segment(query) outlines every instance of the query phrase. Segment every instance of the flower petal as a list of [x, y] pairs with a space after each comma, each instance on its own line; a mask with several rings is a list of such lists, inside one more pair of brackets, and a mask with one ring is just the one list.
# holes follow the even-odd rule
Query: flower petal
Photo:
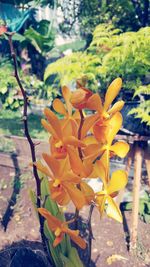
[[81, 175], [84, 171], [84, 166], [82, 162], [82, 161], [79, 156], [78, 151], [68, 146], [68, 148], [67, 149], [70, 162], [71, 167], [74, 173], [81, 176]]
[[117, 133], [121, 127], [122, 123], [122, 116], [120, 112], [116, 112], [118, 113], [115, 113], [109, 121], [109, 126], [107, 136], [107, 141], [110, 146]]
[[85, 146], [84, 142], [81, 141], [76, 138], [77, 137], [71, 136], [67, 136], [69, 137], [64, 137], [63, 140], [64, 144], [67, 145], [71, 145], [75, 147], [86, 147], [86, 144]]
[[55, 114], [50, 110], [50, 109], [46, 108], [45, 107], [44, 112], [45, 115], [52, 127], [55, 131], [56, 132], [58, 137], [60, 138], [58, 139], [62, 139], [62, 134], [61, 125], [59, 120]]
[[127, 173], [124, 171], [122, 170], [118, 170], [114, 172], [113, 171], [112, 176], [110, 180], [107, 191], [109, 195], [122, 189], [125, 187], [128, 181]]
[[65, 187], [70, 197], [70, 198], [78, 210], [82, 208], [86, 203], [85, 197], [84, 196], [82, 192], [73, 185], [70, 183], [64, 183], [64, 187]]
[[105, 195], [98, 195], [96, 199], [96, 202], [98, 206], [98, 209], [100, 213], [101, 216], [101, 218], [104, 212], [105, 207], [106, 197]]
[[83, 140], [83, 142], [87, 145], [85, 146], [93, 144], [98, 144], [98, 143], [94, 136], [92, 135], [88, 135], [90, 136], [86, 136]]
[[91, 110], [95, 110], [99, 112], [101, 112], [103, 108], [102, 105], [102, 101], [100, 96], [98, 95], [100, 94], [95, 93], [97, 94], [94, 94], [89, 98], [87, 102], [86, 107]]
[[57, 227], [61, 227], [62, 224], [63, 223], [59, 220], [44, 208], [38, 208], [38, 212], [47, 220], [48, 226], [49, 227], [51, 231], [55, 231]]
[[112, 107], [112, 108], [108, 110], [108, 114], [112, 114], [111, 115], [119, 111], [123, 108], [125, 102], [123, 100], [116, 102]]
[[55, 111], [63, 115], [67, 116], [67, 113], [65, 108], [64, 105], [61, 100], [56, 98], [53, 102], [53, 107]]
[[101, 143], [105, 143], [106, 141], [108, 131], [109, 127], [109, 124], [107, 120], [106, 122], [105, 122], [101, 125], [99, 125], [96, 123], [93, 128], [93, 132], [95, 137], [97, 141]]
[[95, 194], [93, 190], [86, 182], [82, 181], [80, 184], [80, 188], [85, 197], [85, 198], [87, 202], [87, 204], [90, 204], [93, 199], [94, 201]]
[[64, 186], [59, 187], [61, 188], [53, 187], [51, 182], [50, 181], [50, 186], [51, 198], [55, 201], [60, 205], [62, 206], [66, 206], [70, 201], [70, 197], [66, 191], [63, 187]]
[[66, 173], [63, 177], [62, 175], [62, 179], [60, 180], [70, 182], [73, 184], [79, 184], [81, 180], [81, 176], [80, 178], [79, 176], [74, 174], [74, 173], [70, 171], [71, 172], [66, 172]]
[[33, 165], [37, 167], [37, 169], [46, 175], [50, 177], [51, 177], [52, 173], [49, 171], [47, 167], [43, 165], [40, 161], [36, 161], [38, 162], [34, 162]]
[[108, 109], [110, 105], [119, 93], [120, 90], [122, 86], [122, 79], [120, 78], [116, 78], [116, 79], [112, 81], [112, 82], [109, 86], [106, 93], [105, 97], [104, 108], [105, 110], [109, 110]]
[[55, 247], [60, 244], [63, 239], [64, 235], [63, 232], [60, 236], [56, 237], [53, 243], [53, 247]]
[[107, 182], [106, 179], [106, 170], [104, 165], [101, 160], [97, 160], [94, 165], [94, 170], [97, 175], [97, 177], [98, 177], [103, 181], [104, 187], [105, 189], [106, 187]]
[[67, 86], [63, 86], [62, 89], [62, 94], [64, 99], [66, 103], [67, 109], [70, 116], [72, 113], [72, 105], [70, 101], [71, 96], [71, 92], [69, 88]]
[[53, 136], [58, 139], [59, 139], [59, 138], [56, 132], [50, 124], [44, 119], [43, 120], [42, 118], [41, 123], [46, 130]]
[[107, 196], [107, 201], [108, 205], [106, 211], [107, 215], [112, 218], [118, 221], [118, 222], [122, 223], [123, 219], [122, 220], [122, 215], [119, 208], [113, 199], [109, 196]]
[[68, 228], [66, 228], [65, 233], [67, 233], [74, 242], [75, 243], [80, 247], [83, 249], [87, 248], [86, 247], [86, 243], [78, 234], [78, 230], [72, 230]]
[[95, 123], [96, 121], [99, 117], [99, 116], [98, 114], [94, 114], [94, 115], [89, 116], [85, 118], [82, 128], [81, 133], [81, 139], [83, 139], [90, 130]]
[[60, 167], [60, 161], [56, 159], [52, 156], [45, 153], [42, 154], [42, 155], [47, 164], [50, 168], [54, 175], [54, 176], [58, 178], [61, 174]]
[[117, 142], [110, 147], [111, 152], [112, 151], [118, 156], [122, 158], [124, 158], [127, 154], [130, 148], [128, 144], [126, 142], [120, 141], [118, 142]]

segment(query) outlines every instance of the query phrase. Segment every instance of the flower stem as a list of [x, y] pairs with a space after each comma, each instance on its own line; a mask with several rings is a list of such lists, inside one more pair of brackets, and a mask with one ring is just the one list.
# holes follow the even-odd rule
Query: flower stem
[[[79, 110], [81, 121], [80, 119], [80, 123], [78, 131], [78, 140], [81, 140], [81, 134], [82, 128], [84, 121], [84, 116], [82, 110]], [[75, 229], [78, 229], [78, 223], [79, 211], [77, 208], [75, 211], [75, 218], [74, 216], [75, 220]], [[78, 151], [80, 159], [82, 160], [83, 158], [81, 147], [78, 147]], [[80, 184], [77, 185], [78, 189], [80, 189]]]

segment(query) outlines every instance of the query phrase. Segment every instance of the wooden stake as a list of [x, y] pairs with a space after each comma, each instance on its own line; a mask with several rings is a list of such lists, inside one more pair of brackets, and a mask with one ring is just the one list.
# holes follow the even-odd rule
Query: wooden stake
[[148, 179], [149, 187], [150, 185], [150, 152], [148, 148], [148, 146], [145, 152], [144, 159], [145, 157], [145, 163], [147, 171]]
[[137, 141], [135, 144], [135, 149], [134, 166], [134, 174], [133, 191], [133, 195], [132, 212], [132, 220], [131, 233], [130, 250], [134, 255], [135, 252], [137, 247], [137, 243], [138, 225], [138, 219], [139, 203], [139, 199], [140, 183], [142, 168], [142, 150], [139, 146], [139, 144]]

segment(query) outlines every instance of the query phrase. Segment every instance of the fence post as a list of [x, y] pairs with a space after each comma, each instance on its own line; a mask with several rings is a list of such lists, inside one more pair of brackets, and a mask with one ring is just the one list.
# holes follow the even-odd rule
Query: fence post
[[133, 194], [132, 213], [132, 220], [131, 231], [130, 252], [134, 254], [136, 250], [137, 246], [138, 225], [138, 218], [139, 204], [139, 200], [140, 182], [142, 170], [142, 150], [139, 145], [139, 142], [135, 142], [135, 148], [134, 167], [134, 175], [133, 190]]

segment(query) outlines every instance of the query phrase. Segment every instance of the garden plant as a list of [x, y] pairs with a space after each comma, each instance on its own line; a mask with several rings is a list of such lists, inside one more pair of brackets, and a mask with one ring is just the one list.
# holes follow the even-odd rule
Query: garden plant
[[[98, 209], [101, 217], [105, 214], [121, 223], [122, 217], [120, 210], [114, 199], [117, 195], [119, 191], [125, 187], [127, 183], [127, 173], [123, 170], [117, 170], [110, 174], [110, 158], [117, 156], [124, 158], [129, 150], [129, 145], [122, 141], [113, 142], [115, 137], [122, 125], [122, 116], [120, 112], [125, 102], [121, 100], [114, 103], [115, 99], [121, 90], [122, 84], [121, 78], [117, 78], [109, 85], [103, 101], [98, 93], [94, 93], [88, 89], [82, 80], [77, 80], [76, 85], [76, 90], [72, 92], [67, 86], [62, 86], [62, 95], [63, 99], [57, 98], [53, 101], [53, 111], [46, 107], [44, 111], [46, 119], [42, 119], [42, 125], [50, 133], [49, 144], [50, 154], [43, 153], [43, 159], [36, 161], [35, 149], [35, 145], [31, 139], [28, 127], [28, 116], [27, 112], [28, 104], [28, 98], [18, 73], [17, 62], [12, 40], [12, 33], [6, 33], [9, 43], [14, 66], [14, 75], [23, 96], [23, 115], [24, 131], [31, 149], [33, 172], [36, 184], [36, 192], [30, 190], [31, 198], [40, 223], [40, 231], [44, 249], [51, 265], [59, 267], [62, 266], [83, 266], [74, 244], [83, 249], [87, 249], [87, 258], [85, 262], [86, 266], [89, 266], [91, 259], [91, 248], [93, 236], [91, 222], [93, 210], [94, 208]], [[80, 210], [85, 206], [89, 206], [89, 214], [86, 227], [88, 231], [88, 237], [86, 241], [80, 236], [79, 229], [82, 231], [82, 225], [79, 220]], [[65, 220], [65, 208], [71, 201], [74, 206], [74, 214], [70, 220]], [[88, 183], [88, 179], [96, 179], [97, 177], [102, 181], [99, 185], [98, 192], [94, 192]]]

